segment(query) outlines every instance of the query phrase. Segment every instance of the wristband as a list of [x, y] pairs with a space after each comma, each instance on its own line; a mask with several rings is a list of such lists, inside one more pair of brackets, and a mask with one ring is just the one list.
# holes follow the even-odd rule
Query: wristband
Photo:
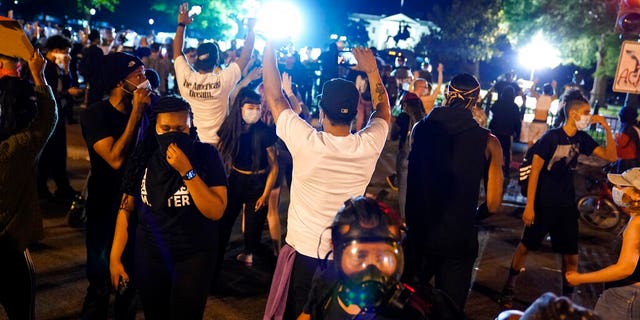
[[181, 26], [182, 27], [186, 27], [186, 24], [182, 23], [178, 23], [179, 28]]

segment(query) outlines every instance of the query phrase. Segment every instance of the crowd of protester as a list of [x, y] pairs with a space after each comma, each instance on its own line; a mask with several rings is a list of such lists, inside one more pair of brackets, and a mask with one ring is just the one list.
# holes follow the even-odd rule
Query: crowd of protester
[[[483, 211], [495, 214], [501, 205], [503, 190], [510, 177], [511, 145], [520, 138], [526, 95], [510, 72], [482, 97], [478, 80], [470, 74], [455, 75], [442, 93], [444, 66], [438, 63], [436, 84], [427, 58], [413, 71], [404, 55], [389, 64], [372, 48], [351, 48], [357, 65], [344, 65], [339, 54], [346, 43], [334, 42], [319, 58], [320, 77], [303, 64], [290, 43], [269, 40], [261, 57], [254, 48], [254, 21], [248, 21], [244, 46], [223, 52], [215, 42], [202, 42], [195, 48], [184, 48], [185, 32], [194, 19], [187, 4], [179, 5], [175, 37], [162, 44], [152, 36], [139, 38], [135, 48], [124, 47], [124, 39], [110, 28], [72, 31], [24, 24], [25, 33], [37, 49], [28, 62], [0, 53], [0, 178], [0, 245], [2, 274], [18, 275], [0, 287], [0, 301], [11, 319], [34, 318], [33, 267], [27, 245], [42, 238], [42, 224], [36, 200], [64, 203], [85, 201], [86, 273], [89, 284], [81, 312], [84, 319], [107, 319], [113, 292], [115, 319], [134, 319], [139, 299], [146, 318], [197, 319], [203, 316], [209, 290], [218, 284], [232, 229], [241, 215], [245, 248], [235, 258], [249, 267], [265, 253], [259, 250], [264, 224], [268, 223], [273, 252], [277, 259], [264, 319], [342, 319], [360, 315], [391, 319], [462, 319], [478, 249], [477, 220], [480, 185], [484, 185]], [[636, 109], [625, 108], [620, 111], [621, 131], [615, 138], [605, 118], [594, 114], [578, 89], [567, 89], [560, 98], [562, 122], [558, 128], [548, 129], [550, 103], [559, 96], [555, 80], [538, 93], [535, 81], [529, 95], [538, 100], [526, 142], [532, 162], [523, 217], [524, 232], [515, 252], [499, 302], [509, 309], [516, 294], [516, 282], [529, 252], [538, 249], [547, 234], [551, 235], [553, 251], [562, 255], [563, 296], [573, 297], [575, 284], [599, 281], [613, 283], [602, 298], [620, 304], [612, 295], [637, 295], [637, 222], [632, 217], [622, 243], [621, 258], [630, 262], [610, 267], [614, 272], [577, 273], [578, 228], [573, 175], [579, 154], [592, 155], [617, 164], [619, 173], [639, 165], [640, 143]], [[399, 213], [364, 195], [388, 137], [398, 141], [396, 172], [386, 180], [398, 192]], [[79, 121], [88, 148], [91, 167], [85, 198], [71, 186], [67, 172], [66, 125]], [[556, 315], [598, 319], [592, 311], [572, 306], [570, 300], [546, 295], [521, 316], [525, 317], [559, 306], [565, 308]], [[631, 184], [620, 191], [619, 203], [637, 209], [640, 182], [623, 175]], [[280, 190], [284, 185], [291, 190], [284, 243], [278, 213]], [[601, 146], [583, 130], [598, 123], [606, 133], [606, 146]], [[605, 319], [634, 318], [623, 315], [609, 316], [618, 310], [599, 302], [596, 311]], [[320, 108], [317, 115], [309, 114], [315, 104]], [[38, 169], [25, 175], [24, 166]], [[522, 97], [521, 107], [514, 102], [517, 95]]]

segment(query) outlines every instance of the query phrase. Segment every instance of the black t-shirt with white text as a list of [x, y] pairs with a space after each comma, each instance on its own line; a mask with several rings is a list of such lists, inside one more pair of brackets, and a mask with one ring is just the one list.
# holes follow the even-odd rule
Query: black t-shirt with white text
[[544, 161], [544, 165], [540, 173], [536, 194], [536, 205], [551, 206], [573, 206], [575, 203], [574, 172], [578, 161], [578, 154], [591, 155], [598, 145], [596, 141], [584, 131], [579, 131], [573, 136], [569, 137], [562, 128], [550, 129], [533, 147], [533, 153], [539, 155]]
[[[173, 256], [182, 256], [205, 249], [212, 250], [216, 247], [218, 234], [217, 229], [218, 223], [204, 216], [197, 208], [192, 196], [184, 183], [166, 200], [165, 205], [159, 208], [152, 208], [148, 198], [148, 193], [153, 191], [147, 187], [148, 176], [153, 175], [152, 169], [148, 167], [145, 172], [141, 185], [140, 194], [142, 204], [138, 210], [139, 228], [148, 241], [163, 250], [167, 250]], [[217, 186], [226, 186], [227, 182], [225, 170], [222, 160], [216, 148], [208, 144], [197, 142], [198, 146], [197, 151], [198, 155], [203, 161], [192, 161], [195, 170], [200, 177], [208, 187]]]

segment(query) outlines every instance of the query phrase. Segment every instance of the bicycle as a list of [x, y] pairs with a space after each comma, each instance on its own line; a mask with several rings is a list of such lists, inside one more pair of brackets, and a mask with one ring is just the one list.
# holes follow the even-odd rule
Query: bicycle
[[597, 188], [597, 192], [585, 195], [581, 197], [577, 200], [577, 208], [579, 212], [579, 217], [587, 226], [597, 230], [610, 231], [616, 229], [621, 223], [626, 215], [624, 209], [616, 205], [612, 198], [612, 192], [605, 174], [609, 171], [609, 166], [605, 166], [600, 170], [598, 175], [589, 174], [587, 173], [585, 177], [588, 191], [592, 192], [593, 188]]

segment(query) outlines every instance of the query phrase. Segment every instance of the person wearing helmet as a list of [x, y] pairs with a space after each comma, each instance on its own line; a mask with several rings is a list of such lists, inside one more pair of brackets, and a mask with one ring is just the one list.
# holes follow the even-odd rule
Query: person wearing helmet
[[330, 228], [333, 246], [334, 263], [329, 263], [327, 268], [315, 277], [307, 305], [298, 319], [349, 319], [356, 318], [371, 319], [463, 319], [462, 315], [451, 300], [441, 291], [428, 287], [413, 288], [399, 281], [404, 267], [404, 257], [401, 243], [401, 225], [399, 216], [383, 204], [373, 199], [359, 196], [347, 200], [337, 214]]

